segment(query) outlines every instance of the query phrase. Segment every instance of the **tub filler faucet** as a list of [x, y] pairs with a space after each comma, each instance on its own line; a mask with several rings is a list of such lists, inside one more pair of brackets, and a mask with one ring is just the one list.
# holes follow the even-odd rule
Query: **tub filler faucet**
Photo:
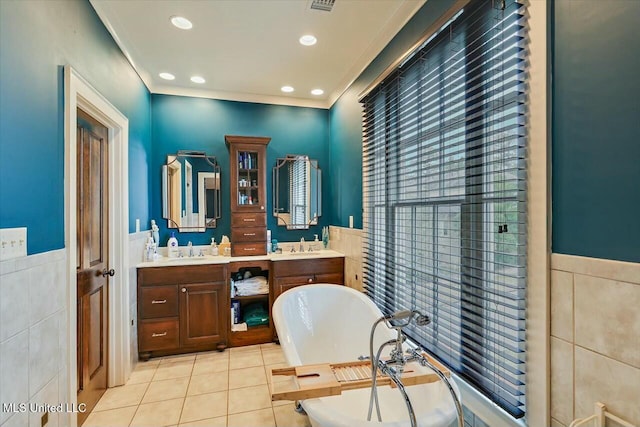
[[[418, 427], [414, 409], [403, 384], [401, 378], [406, 363], [415, 361], [432, 369], [441, 380], [446, 384], [455, 404], [457, 414], [458, 426], [464, 427], [463, 413], [461, 404], [449, 380], [444, 373], [430, 362], [416, 347], [403, 352], [402, 346], [406, 338], [403, 329], [409, 326], [415, 319], [416, 326], [426, 326], [431, 322], [430, 318], [415, 310], [403, 310], [380, 318], [372, 325], [370, 336], [370, 357], [372, 369], [371, 375], [372, 383], [369, 408], [367, 417], [367, 421], [371, 421], [372, 411], [375, 404], [378, 421], [382, 422], [377, 391], [377, 371], [379, 370], [393, 381], [404, 398], [412, 427]], [[396, 331], [397, 335], [396, 339], [388, 340], [380, 346], [374, 357], [373, 344], [375, 330], [380, 323], [384, 323], [387, 327]], [[389, 360], [381, 360], [380, 357], [383, 349], [388, 346], [393, 346]]]

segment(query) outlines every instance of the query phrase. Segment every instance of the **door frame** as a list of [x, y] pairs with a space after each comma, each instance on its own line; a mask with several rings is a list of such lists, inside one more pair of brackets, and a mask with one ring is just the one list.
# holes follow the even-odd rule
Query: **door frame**
[[[77, 314], [76, 310], [77, 288], [76, 266], [77, 250], [76, 230], [77, 226], [77, 107], [83, 110], [108, 128], [108, 158], [109, 166], [108, 189], [109, 211], [109, 239], [108, 246], [109, 268], [114, 268], [118, 274], [109, 279], [108, 344], [108, 388], [124, 384], [131, 371], [130, 352], [130, 342], [129, 249], [128, 156], [128, 119], [68, 64], [64, 67], [65, 105], [65, 241], [67, 264], [66, 272], [67, 292], [67, 338], [68, 402], [77, 404]], [[76, 425], [78, 417], [70, 417], [72, 426]]]

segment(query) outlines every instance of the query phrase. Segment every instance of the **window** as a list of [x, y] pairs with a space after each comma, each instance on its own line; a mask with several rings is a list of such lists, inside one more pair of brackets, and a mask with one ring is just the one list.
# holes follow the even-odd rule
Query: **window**
[[441, 359], [470, 383], [515, 417], [523, 417], [525, 409], [526, 188], [526, 115], [525, 92], [526, 35], [524, 7], [516, 1], [473, 0], [363, 99], [364, 281], [367, 294], [386, 312], [414, 308], [430, 316], [433, 322], [426, 327], [413, 327], [407, 331], [411, 338]]
[[295, 225], [299, 228], [309, 228], [305, 225], [309, 223], [310, 193], [308, 190], [309, 173], [308, 168], [309, 160], [307, 156], [296, 156], [290, 164], [289, 174], [290, 190], [289, 200], [291, 200], [291, 224]]

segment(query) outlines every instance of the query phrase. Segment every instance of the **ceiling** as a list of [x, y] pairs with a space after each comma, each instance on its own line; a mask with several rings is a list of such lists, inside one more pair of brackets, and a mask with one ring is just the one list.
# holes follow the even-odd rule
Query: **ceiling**
[[[311, 9], [311, 0], [127, 0], [90, 0], [98, 15], [151, 92], [157, 93], [276, 104], [329, 108], [343, 92], [378, 54], [422, 5], [427, 0], [336, 0], [331, 12]], [[182, 16], [194, 23], [191, 30], [178, 29], [170, 23], [171, 16]], [[314, 46], [304, 46], [297, 41], [305, 34], [313, 34], [318, 40]], [[158, 76], [162, 71], [175, 75], [175, 80], [167, 81]], [[192, 83], [189, 78], [195, 74], [207, 80], [202, 84]], [[296, 90], [285, 95], [280, 89], [287, 84]], [[310, 91], [317, 88], [325, 90], [323, 96], [312, 95]]]

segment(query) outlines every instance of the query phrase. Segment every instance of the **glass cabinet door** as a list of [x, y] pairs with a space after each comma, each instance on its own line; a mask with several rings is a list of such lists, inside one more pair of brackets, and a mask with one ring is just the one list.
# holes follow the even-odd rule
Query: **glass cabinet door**
[[237, 197], [238, 206], [257, 205], [263, 204], [259, 190], [260, 186], [263, 185], [260, 174], [259, 159], [259, 153], [255, 151], [243, 151], [237, 153], [238, 168], [237, 181], [237, 188], [238, 192]]
[[270, 138], [256, 137], [241, 137], [227, 136], [226, 141], [230, 148], [231, 176], [231, 212], [266, 212], [266, 147]]

